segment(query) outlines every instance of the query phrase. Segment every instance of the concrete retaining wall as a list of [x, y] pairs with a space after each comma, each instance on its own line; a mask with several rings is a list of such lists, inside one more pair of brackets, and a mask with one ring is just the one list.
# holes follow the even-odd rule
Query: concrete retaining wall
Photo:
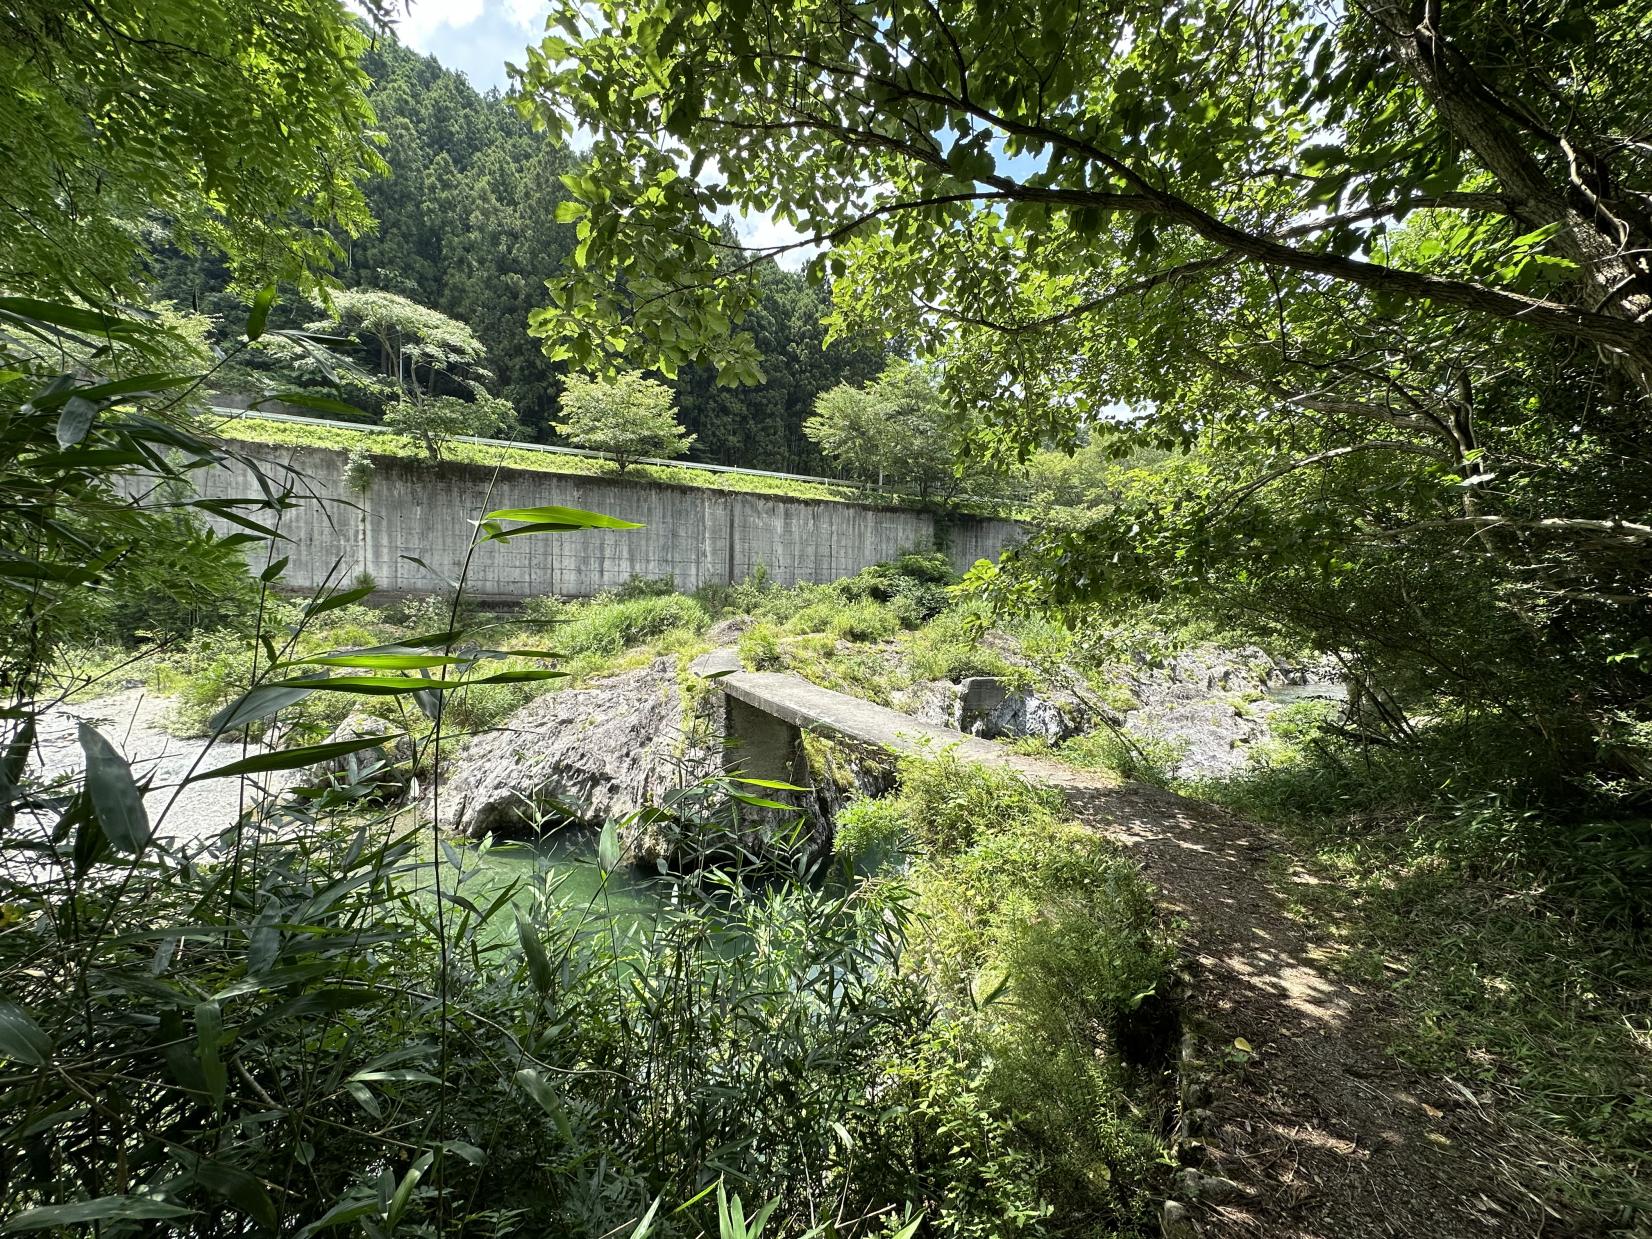
[[[457, 579], [464, 570], [474, 520], [489, 510], [557, 504], [640, 521], [643, 529], [539, 534], [477, 547], [466, 574], [467, 591], [479, 598], [505, 600], [552, 594], [578, 598], [621, 585], [633, 576], [672, 577], [681, 591], [743, 579], [762, 568], [778, 584], [830, 581], [913, 548], [944, 548], [960, 571], [1020, 540], [1025, 531], [1014, 522], [624, 480], [450, 464], [434, 468], [398, 458], [376, 458], [372, 484], [366, 494], [350, 494], [343, 485], [346, 456], [330, 449], [233, 445], [308, 499], [279, 515], [279, 530], [289, 540], [274, 555], [290, 554], [283, 584], [303, 590], [369, 573], [383, 592], [424, 593], [442, 589], [440, 581], [408, 558], [416, 556], [442, 577]], [[194, 473], [196, 488], [204, 498], [246, 498], [263, 493], [251, 469], [239, 462]], [[248, 512], [254, 519], [273, 525], [277, 513]], [[235, 526], [214, 520], [226, 532]]]

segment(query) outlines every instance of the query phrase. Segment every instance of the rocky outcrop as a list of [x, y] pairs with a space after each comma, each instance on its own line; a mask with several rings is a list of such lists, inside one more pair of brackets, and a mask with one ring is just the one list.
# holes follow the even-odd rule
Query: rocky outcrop
[[1143, 653], [1117, 673], [1117, 684], [1130, 698], [1121, 711], [1125, 732], [1137, 739], [1157, 742], [1163, 749], [1168, 774], [1177, 779], [1219, 777], [1238, 773], [1249, 763], [1252, 747], [1270, 736], [1271, 715], [1294, 701], [1319, 698], [1335, 702], [1346, 696], [1334, 664], [1282, 661], [1256, 645], [1230, 648], [1201, 644], [1158, 659]]
[[[721, 758], [720, 727], [706, 726], [705, 718], [685, 730], [683, 698], [673, 659], [662, 658], [645, 668], [535, 698], [492, 731], [476, 737], [464, 747], [441, 791], [441, 817], [448, 830], [470, 836], [520, 834], [552, 821], [600, 822], [628, 818], [644, 807], [659, 805], [671, 792], [717, 771]], [[637, 822], [631, 829], [632, 854], [651, 859], [668, 844], [650, 837], [650, 828]]]
[[985, 738], [1038, 738], [1054, 744], [1079, 733], [1094, 720], [1092, 710], [1074, 694], [1054, 686], [1034, 690], [1014, 686], [997, 677], [977, 676], [964, 679], [956, 688], [959, 705], [956, 727], [971, 734]]

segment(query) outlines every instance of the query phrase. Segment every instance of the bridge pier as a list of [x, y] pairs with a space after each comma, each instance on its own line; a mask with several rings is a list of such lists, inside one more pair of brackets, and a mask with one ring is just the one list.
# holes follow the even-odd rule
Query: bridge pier
[[[726, 698], [725, 750], [730, 769], [747, 777], [807, 786], [808, 770], [799, 727], [733, 696]], [[788, 801], [793, 797], [768, 789], [757, 792], [765, 799]]]

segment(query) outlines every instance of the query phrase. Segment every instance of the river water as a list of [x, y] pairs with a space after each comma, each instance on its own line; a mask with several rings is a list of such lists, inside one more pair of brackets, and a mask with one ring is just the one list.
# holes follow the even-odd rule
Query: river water
[[[532, 843], [506, 843], [489, 846], [455, 842], [443, 848], [442, 881], [446, 890], [455, 891], [484, 911], [513, 882], [518, 888], [510, 904], [527, 909], [538, 886], [545, 885], [557, 903], [571, 911], [586, 913], [594, 923], [614, 921], [632, 925], [650, 918], [672, 897], [674, 883], [669, 878], [649, 874], [623, 864], [604, 875], [597, 858], [597, 837], [595, 831], [565, 829]], [[495, 914], [496, 927], [511, 923], [508, 906]]]

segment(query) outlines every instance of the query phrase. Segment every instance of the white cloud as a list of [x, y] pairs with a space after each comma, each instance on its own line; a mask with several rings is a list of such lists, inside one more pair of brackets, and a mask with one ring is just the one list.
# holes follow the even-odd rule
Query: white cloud
[[[742, 244], [752, 249], [764, 249], [795, 244], [808, 235], [764, 212], [753, 212], [736, 218], [735, 227]], [[791, 270], [798, 270], [820, 251], [820, 245], [812, 244], [776, 254], [776, 260], [781, 266]]]
[[504, 10], [512, 22], [525, 31], [536, 33], [542, 30], [550, 11], [550, 6], [542, 0], [504, 0]]
[[469, 26], [481, 17], [485, 7], [484, 0], [413, 0], [407, 14], [395, 23], [396, 32], [402, 42], [423, 53], [437, 53], [440, 49], [440, 32], [444, 30], [457, 30]]

